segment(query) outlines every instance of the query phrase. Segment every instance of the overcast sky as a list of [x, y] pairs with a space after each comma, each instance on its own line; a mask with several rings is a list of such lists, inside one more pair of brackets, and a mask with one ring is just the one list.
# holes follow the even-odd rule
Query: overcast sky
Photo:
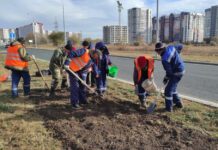
[[[66, 29], [67, 31], [80, 32], [80, 30], [83, 34], [83, 37], [102, 38], [102, 27], [105, 25], [114, 25], [118, 24], [118, 13], [116, 0], [63, 0], [65, 7]], [[0, 0], [0, 28], [13, 28], [21, 26], [32, 22], [33, 18], [38, 22], [44, 23], [44, 30], [54, 30], [54, 24], [56, 17], [59, 25], [59, 30], [63, 31], [62, 8], [62, 0]], [[218, 5], [218, 0], [160, 0], [160, 15], [172, 13], [178, 13], [182, 11], [188, 11], [193, 12], [204, 13], [204, 9], [211, 7], [213, 5]], [[124, 8], [122, 12], [122, 25], [127, 25], [127, 10], [134, 7], [141, 7], [148, 8], [152, 9], [152, 16], [156, 16], [156, 0], [120, 0]]]

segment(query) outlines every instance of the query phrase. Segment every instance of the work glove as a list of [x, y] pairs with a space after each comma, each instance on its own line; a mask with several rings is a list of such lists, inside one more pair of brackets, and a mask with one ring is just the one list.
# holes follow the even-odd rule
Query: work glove
[[71, 69], [70, 68], [68, 65], [64, 65], [64, 69], [67, 71]]
[[34, 60], [36, 59], [34, 55], [31, 55], [31, 59]]
[[163, 80], [163, 84], [166, 85], [168, 83], [169, 79], [169, 77], [165, 76]]

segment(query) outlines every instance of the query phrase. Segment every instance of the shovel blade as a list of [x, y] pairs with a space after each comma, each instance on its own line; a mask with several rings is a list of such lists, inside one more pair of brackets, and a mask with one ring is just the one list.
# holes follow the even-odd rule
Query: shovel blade
[[147, 110], [147, 114], [151, 114], [154, 110], [156, 108], [156, 104], [155, 103], [151, 103], [148, 108]]

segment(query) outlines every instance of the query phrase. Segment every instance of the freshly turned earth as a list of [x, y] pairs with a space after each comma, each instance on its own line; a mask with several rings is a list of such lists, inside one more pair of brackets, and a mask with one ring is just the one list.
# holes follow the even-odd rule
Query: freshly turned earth
[[88, 100], [93, 104], [86, 105], [82, 105], [82, 109], [78, 110], [71, 108], [69, 101], [69, 92], [63, 92], [65, 93], [58, 92], [58, 97], [52, 99], [44, 92], [38, 91], [29, 98], [37, 104], [36, 111], [45, 118], [45, 125], [49, 130], [53, 132], [54, 137], [62, 141], [64, 149], [70, 149], [74, 150], [79, 149], [104, 149], [112, 149], [116, 150], [121, 149], [129, 150], [138, 149], [142, 150], [144, 149], [151, 150], [170, 149], [179, 150], [183, 149], [206, 150], [218, 150], [218, 139], [212, 137], [199, 131], [184, 127], [182, 124], [170, 120], [168, 116], [161, 114], [161, 110], [157, 111], [151, 115], [147, 115], [144, 109], [140, 109], [138, 105], [132, 102], [126, 101], [122, 101], [113, 97], [112, 95], [106, 95], [102, 98], [88, 94]]

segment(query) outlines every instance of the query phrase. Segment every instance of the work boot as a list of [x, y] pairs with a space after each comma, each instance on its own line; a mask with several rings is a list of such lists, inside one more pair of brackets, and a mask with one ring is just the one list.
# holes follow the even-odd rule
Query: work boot
[[71, 106], [75, 109], [81, 109], [80, 105], [78, 104], [74, 104]]
[[172, 112], [174, 110], [170, 109], [164, 109], [168, 112]]
[[183, 104], [181, 102], [177, 102], [179, 103], [176, 103], [174, 107], [182, 109], [180, 108], [183, 108]]
[[144, 99], [140, 99], [141, 105], [142, 107], [146, 108], [145, 101]]
[[68, 87], [67, 80], [63, 80], [61, 84], [61, 89], [67, 89]]
[[56, 95], [54, 90], [51, 90], [49, 97], [53, 98], [57, 96], [58, 95]]

